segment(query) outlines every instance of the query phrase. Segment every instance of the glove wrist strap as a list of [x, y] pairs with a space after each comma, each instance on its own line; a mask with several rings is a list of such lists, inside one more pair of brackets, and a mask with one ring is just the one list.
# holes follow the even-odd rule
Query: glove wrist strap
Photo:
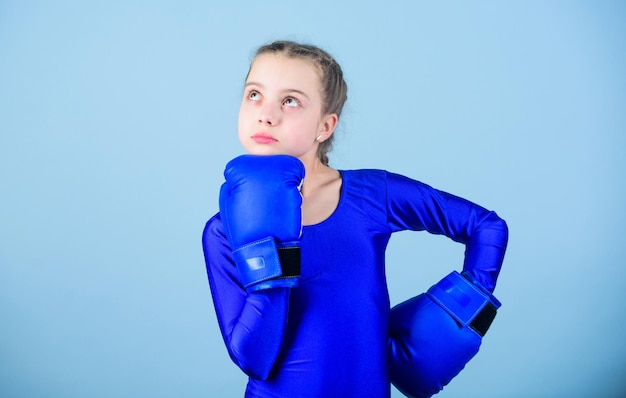
[[427, 294], [456, 320], [460, 324], [464, 326], [468, 326], [481, 336], [484, 336], [494, 319], [496, 314], [496, 310], [500, 305], [499, 301], [479, 287], [455, 271], [454, 271], [428, 290]]
[[281, 279], [294, 278], [300, 276], [300, 246], [286, 246], [278, 248], [273, 237], [268, 237], [263, 239], [247, 244], [233, 251], [233, 256], [238, 269], [241, 281], [246, 289], [254, 289], [267, 288], [268, 285], [253, 287], [257, 284], [275, 279]]
[[482, 337], [484, 336], [491, 325], [496, 315], [497, 309], [491, 303], [487, 303], [471, 322], [471, 323], [468, 325]]
[[299, 246], [291, 246], [287, 247], [278, 247], [278, 254], [279, 260], [282, 270], [282, 274], [279, 278], [290, 278], [299, 277], [301, 274], [301, 252]]

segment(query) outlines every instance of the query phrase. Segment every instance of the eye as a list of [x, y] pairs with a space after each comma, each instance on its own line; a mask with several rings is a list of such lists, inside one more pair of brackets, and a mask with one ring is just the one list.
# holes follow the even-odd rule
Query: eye
[[260, 94], [256, 91], [252, 90], [247, 94], [247, 99], [253, 101], [259, 101], [261, 98]]
[[296, 107], [300, 106], [300, 104], [298, 100], [292, 97], [287, 97], [283, 102], [284, 105], [290, 107]]

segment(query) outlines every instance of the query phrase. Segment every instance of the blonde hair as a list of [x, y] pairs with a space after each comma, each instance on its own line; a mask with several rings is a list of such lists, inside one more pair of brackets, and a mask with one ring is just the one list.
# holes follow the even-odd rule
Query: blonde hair
[[[270, 53], [279, 54], [294, 58], [304, 59], [313, 62], [319, 70], [320, 74], [320, 80], [322, 91], [322, 115], [335, 113], [339, 119], [344, 105], [347, 99], [347, 85], [343, 77], [343, 73], [341, 67], [332, 56], [320, 48], [309, 44], [302, 44], [291, 41], [275, 41], [258, 48], [253, 59], [262, 54]], [[332, 149], [332, 145], [334, 140], [334, 133], [329, 138], [319, 144], [317, 154], [323, 165], [329, 165], [328, 152]]]

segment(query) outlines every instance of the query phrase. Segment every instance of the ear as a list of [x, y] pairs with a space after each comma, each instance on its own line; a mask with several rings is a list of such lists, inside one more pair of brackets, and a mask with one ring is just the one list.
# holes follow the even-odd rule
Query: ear
[[334, 113], [323, 116], [320, 122], [318, 129], [318, 136], [321, 136], [317, 142], [322, 142], [329, 138], [333, 134], [338, 122], [338, 116]]

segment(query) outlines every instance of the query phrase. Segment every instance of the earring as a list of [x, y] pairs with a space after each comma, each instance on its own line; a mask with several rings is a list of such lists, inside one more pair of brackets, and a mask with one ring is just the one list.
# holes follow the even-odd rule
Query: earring
[[320, 140], [322, 137], [322, 135], [319, 135], [316, 139], [316, 141], [320, 141]]

